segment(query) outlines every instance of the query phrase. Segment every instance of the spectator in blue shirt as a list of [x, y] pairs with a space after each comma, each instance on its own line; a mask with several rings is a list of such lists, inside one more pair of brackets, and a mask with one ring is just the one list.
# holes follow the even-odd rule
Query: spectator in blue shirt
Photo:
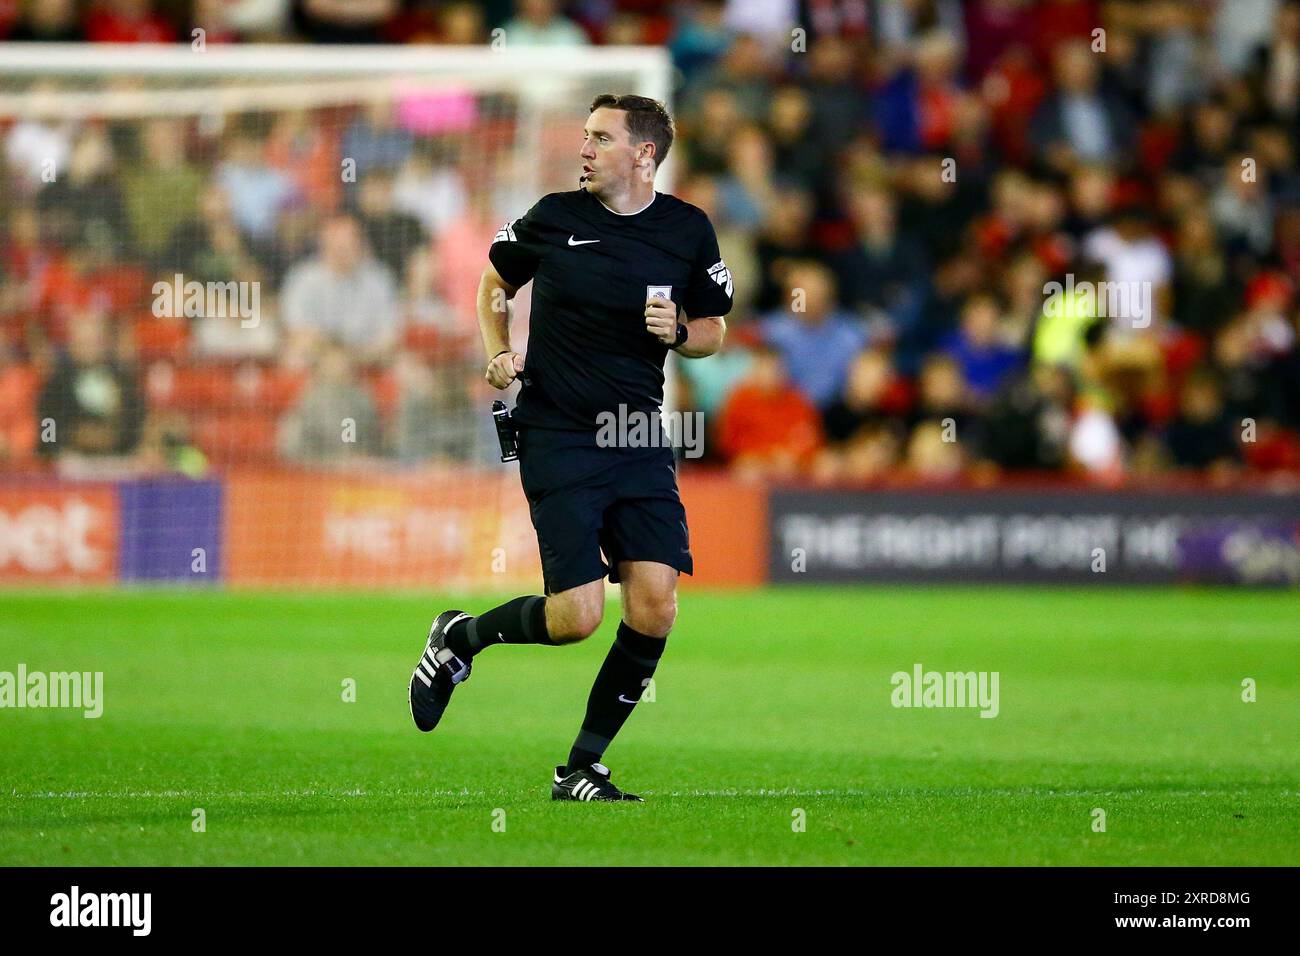
[[398, 124], [392, 101], [377, 101], [347, 127], [341, 140], [340, 151], [343, 158], [354, 160], [356, 173], [361, 176], [374, 170], [398, 170], [411, 155], [414, 142], [412, 133]]
[[268, 239], [273, 235], [282, 212], [297, 196], [297, 188], [291, 177], [272, 166], [265, 158], [264, 143], [251, 133], [239, 129], [228, 138], [223, 159], [216, 170], [217, 181], [228, 197], [234, 219], [245, 234], [255, 239]]
[[816, 261], [799, 261], [787, 265], [785, 277], [786, 298], [783, 308], [765, 318], [763, 325], [763, 339], [779, 351], [791, 380], [809, 400], [822, 409], [834, 402], [843, 388], [849, 366], [855, 356], [867, 343], [868, 336], [861, 322], [836, 306], [837, 293], [833, 272]]
[[989, 293], [978, 292], [969, 296], [963, 305], [959, 327], [950, 333], [941, 343], [941, 350], [955, 360], [961, 368], [970, 391], [977, 399], [989, 399], [1011, 374], [1023, 365], [1023, 354], [1003, 337], [1000, 318], [1001, 311], [997, 299]]

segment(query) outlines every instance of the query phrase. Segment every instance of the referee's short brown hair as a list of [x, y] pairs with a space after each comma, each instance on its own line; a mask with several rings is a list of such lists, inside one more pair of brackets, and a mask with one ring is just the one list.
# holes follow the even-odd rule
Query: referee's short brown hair
[[628, 130], [634, 142], [651, 141], [655, 147], [655, 169], [659, 166], [667, 156], [674, 139], [674, 124], [663, 103], [648, 97], [632, 94], [603, 93], [595, 97], [588, 113], [600, 108], [609, 108], [625, 111]]

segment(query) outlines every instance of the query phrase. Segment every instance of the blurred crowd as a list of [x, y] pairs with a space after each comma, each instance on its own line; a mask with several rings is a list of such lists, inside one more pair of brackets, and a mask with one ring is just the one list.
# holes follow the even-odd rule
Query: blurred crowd
[[[549, 45], [664, 44], [675, 62], [674, 191], [710, 214], [737, 291], [726, 347], [710, 359], [679, 362], [678, 405], [704, 413], [707, 457], [746, 474], [834, 482], [994, 480], [1021, 471], [1113, 482], [1186, 472], [1213, 481], [1300, 471], [1300, 4], [1273, 0], [787, 0], [426, 3], [394, 0], [205, 0], [0, 3], [0, 38], [33, 41], [188, 42], [200, 27], [207, 43], [275, 41]], [[249, 115], [208, 136], [187, 118], [80, 124], [0, 120], [0, 463], [36, 462], [66, 455], [192, 472], [260, 456], [321, 466], [342, 460], [459, 461], [493, 453], [472, 300], [500, 210], [474, 178], [460, 129], [431, 130], [388, 106]], [[148, 289], [173, 277], [260, 285], [264, 320], [153, 315]], [[67, 174], [47, 183], [40, 163], [51, 156]], [[356, 183], [339, 180], [340, 157], [356, 160]], [[354, 423], [353, 440], [339, 441], [340, 420]], [[51, 442], [40, 431], [51, 422], [66, 430]]]

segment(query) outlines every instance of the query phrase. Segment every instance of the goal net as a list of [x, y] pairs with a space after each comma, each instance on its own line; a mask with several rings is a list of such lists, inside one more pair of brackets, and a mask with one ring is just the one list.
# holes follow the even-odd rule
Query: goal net
[[[475, 308], [478, 281], [493, 234], [547, 192], [577, 187], [579, 134], [593, 96], [610, 90], [667, 98], [670, 68], [664, 51], [457, 48], [187, 47], [31, 47], [0, 45], [0, 251], [0, 581], [186, 581], [227, 585], [504, 588], [538, 575], [536, 548], [514, 466], [500, 465], [489, 406], [500, 394], [486, 386]], [[516, 298], [515, 347], [526, 345], [529, 290]], [[670, 187], [671, 159], [660, 174], [659, 189]]]

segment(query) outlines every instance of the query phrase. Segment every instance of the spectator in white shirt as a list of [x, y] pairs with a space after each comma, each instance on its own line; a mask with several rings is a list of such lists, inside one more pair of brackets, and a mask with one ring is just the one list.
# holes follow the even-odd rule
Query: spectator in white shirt
[[507, 46], [586, 46], [589, 40], [581, 28], [558, 12], [555, 0], [518, 0], [516, 16], [504, 24], [504, 41]]
[[349, 215], [340, 215], [327, 220], [321, 228], [317, 255], [294, 265], [286, 276], [281, 293], [281, 310], [285, 326], [291, 336], [291, 354], [302, 355], [312, 351], [322, 338], [334, 338], [363, 362], [385, 359], [397, 343], [401, 325], [396, 286], [390, 271], [370, 256], [357, 221]]
[[[1121, 334], [1155, 329], [1159, 318], [1168, 314], [1169, 286], [1173, 271], [1172, 257], [1147, 216], [1138, 208], [1129, 208], [1117, 215], [1114, 225], [1100, 228], [1088, 235], [1084, 242], [1083, 253], [1085, 258], [1102, 265], [1104, 272], [1103, 278], [1110, 286], [1106, 299], [1106, 315], [1110, 318], [1112, 330]], [[1098, 307], [1103, 308], [1099, 289]]]

